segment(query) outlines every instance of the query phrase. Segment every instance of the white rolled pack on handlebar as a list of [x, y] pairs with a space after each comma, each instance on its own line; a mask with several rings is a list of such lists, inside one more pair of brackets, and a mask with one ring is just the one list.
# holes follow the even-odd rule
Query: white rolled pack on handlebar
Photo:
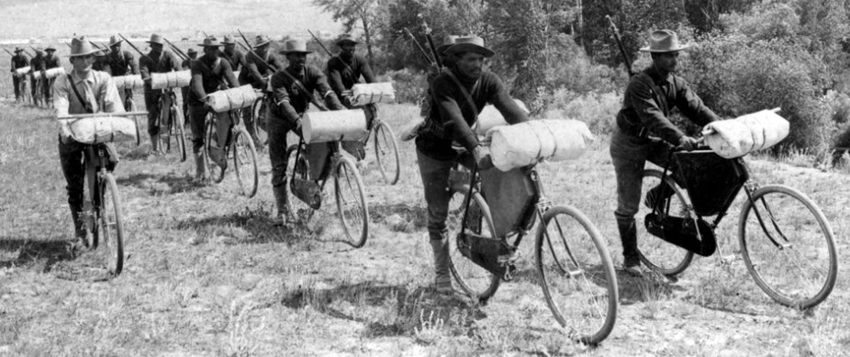
[[354, 106], [360, 106], [375, 103], [384, 103], [393, 102], [395, 99], [394, 89], [391, 82], [382, 82], [380, 83], [362, 83], [354, 84], [351, 90], [351, 104]]
[[187, 86], [190, 84], [191, 76], [190, 70], [184, 70], [184, 71], [157, 73], [151, 73], [151, 88], [155, 89], [178, 88]]
[[132, 141], [136, 140], [136, 132], [135, 123], [132, 119], [122, 116], [93, 115], [86, 117], [64, 119], [58, 118], [60, 136], [64, 142], [74, 141], [85, 144], [95, 144], [111, 142]]
[[31, 68], [30, 66], [25, 66], [27, 67], [23, 67], [15, 69], [14, 76], [17, 77], [22, 77], [26, 75], [26, 74], [30, 72]]
[[207, 96], [207, 102], [215, 113], [219, 113], [251, 106], [257, 98], [257, 95], [254, 89], [250, 84], [247, 84], [242, 86], [218, 91], [211, 93]]
[[487, 133], [491, 140], [489, 148], [494, 166], [500, 170], [506, 172], [512, 169], [538, 163], [542, 160], [555, 161], [563, 161], [577, 158], [583, 155], [591, 142], [596, 140], [585, 123], [577, 120], [565, 119], [540, 119], [517, 124], [493, 128]]
[[[478, 115], [478, 119], [476, 122], [471, 128], [478, 136], [484, 136], [491, 129], [500, 126], [509, 125], [497, 108], [492, 105], [486, 105]], [[526, 105], [520, 99], [513, 99], [514, 101], [527, 116], [530, 112]]]
[[358, 109], [346, 110], [313, 112], [304, 113], [302, 120], [302, 135], [306, 143], [316, 143], [336, 141], [362, 141], [366, 139], [370, 133], [367, 126], [367, 121], [365, 111]]
[[[59, 67], [55, 68], [48, 69], [44, 72], [46, 79], [51, 79], [56, 77], [60, 75], [64, 75], [66, 73], [64, 68], [62, 67]], [[41, 79], [41, 71], [34, 71], [33, 74], [33, 78], [37, 79]]]
[[126, 75], [124, 76], [114, 76], [113, 80], [118, 90], [125, 89], [135, 89], [142, 88], [144, 85], [141, 75]]
[[703, 128], [704, 142], [719, 156], [729, 159], [743, 156], [752, 152], [769, 148], [780, 142], [789, 134], [790, 126], [789, 122], [777, 114], [775, 110], [764, 110], [733, 119], [717, 121], [708, 124]]

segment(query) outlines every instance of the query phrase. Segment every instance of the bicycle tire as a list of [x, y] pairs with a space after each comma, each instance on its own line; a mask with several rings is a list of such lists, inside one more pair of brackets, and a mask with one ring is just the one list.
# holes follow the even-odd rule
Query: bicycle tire
[[[495, 294], [501, 283], [501, 279], [464, 256], [458, 248], [457, 241], [464, 213], [463, 204], [468, 191], [465, 187], [453, 191], [449, 207], [449, 212], [446, 223], [448, 234], [444, 239], [448, 239], [449, 249], [449, 264], [451, 273], [460, 288], [465, 294], [481, 304], [485, 304]], [[488, 232], [490, 237], [495, 237], [493, 220], [488, 205], [480, 193], [474, 192], [470, 200], [470, 212], [467, 216], [467, 227], [473, 233], [483, 236], [482, 231]]]
[[[171, 125], [170, 131], [175, 138], [179, 150], [180, 156], [180, 161], [184, 163], [187, 159], [187, 151], [185, 139], [184, 124], [183, 126], [184, 119], [182, 116], [181, 112], [176, 105], [172, 105], [170, 109]], [[173, 135], [173, 131], [176, 131], [176, 135]]]
[[[644, 217], [653, 210], [644, 204], [647, 191], [659, 184], [663, 173], [655, 169], [646, 169], [643, 176], [639, 211], [637, 215], [638, 249], [639, 257], [642, 263], [652, 270], [666, 276], [675, 276], [682, 273], [692, 262], [694, 253], [669, 243], [657, 237], [650, 235], [646, 230], [644, 223]], [[669, 209], [676, 216], [683, 217], [685, 213], [692, 214], [691, 206], [686, 192], [679, 187], [671, 177], [667, 176], [665, 182], [667, 186], [673, 189], [676, 200], [671, 201]]]
[[[592, 222], [578, 209], [568, 206], [559, 206], [550, 209], [544, 214], [537, 231], [535, 253], [540, 282], [547, 303], [556, 321], [563, 327], [569, 330], [570, 337], [587, 345], [595, 345], [604, 340], [612, 331], [616, 320], [618, 304], [618, 285], [612, 260], [601, 234]], [[560, 215], [579, 225], [567, 227], [570, 232], [565, 235], [565, 226], [569, 223], [559, 220]], [[566, 251], [563, 262], [556, 252], [555, 246], [563, 247]], [[550, 252], [555, 264], [550, 264], [546, 258], [545, 251]], [[556, 233], [560, 238], [560, 246], [556, 242], [553, 246], [553, 237]], [[607, 306], [590, 306], [589, 302], [605, 303]], [[556, 301], [562, 299], [566, 304], [562, 308]], [[559, 294], [559, 288], [566, 290], [565, 294]], [[548, 228], [554, 220], [553, 229]], [[561, 277], [566, 279], [555, 279]]]
[[234, 133], [232, 144], [234, 168], [241, 191], [242, 195], [251, 198], [257, 193], [259, 177], [256, 149], [248, 131], [240, 126]]
[[[816, 306], [825, 300], [833, 290], [837, 279], [838, 265], [834, 234], [825, 216], [816, 204], [806, 195], [793, 188], [781, 185], [769, 185], [760, 188], [752, 194], [752, 201], [746, 200], [741, 210], [739, 221], [739, 242], [746, 267], [758, 286], [775, 301], [783, 305], [803, 310]], [[789, 279], [776, 278], [769, 273], [803, 269], [800, 263], [805, 262], [818, 264], [822, 262], [826, 272], [822, 280], [808, 286], [814, 289], [801, 289], [798, 284], [803, 285], [815, 275], [808, 271]], [[773, 229], [773, 238], [786, 247], [779, 248], [770, 241], [764, 228]], [[762, 239], [755, 237], [748, 237], [747, 227], [752, 227], [751, 234], [755, 236], [760, 230], [765, 233]], [[754, 207], [765, 222], [764, 226], [758, 223], [758, 217], [755, 213], [749, 222], [751, 211], [755, 212]], [[798, 211], [803, 209], [811, 213], [812, 217], [801, 217]], [[794, 215], [777, 218], [781, 213], [793, 212]], [[781, 287], [785, 282], [790, 286], [791, 290], [787, 291]], [[781, 238], [787, 238], [793, 233], [797, 233], [790, 242]], [[799, 290], [808, 293], [801, 296], [794, 296]], [[817, 239], [811, 240], [804, 239], [817, 234]], [[765, 257], [761, 257], [763, 251], [770, 253]], [[753, 202], [762, 202], [759, 206], [753, 206]], [[794, 256], [804, 259], [794, 261]], [[766, 265], [768, 269], [761, 269], [761, 265]], [[815, 273], [825, 270], [815, 269]], [[779, 195], [786, 195], [785, 200]]]
[[107, 269], [113, 276], [119, 275], [123, 269], [124, 259], [124, 230], [122, 210], [122, 205], [116, 182], [114, 176], [110, 173], [104, 170], [98, 174], [99, 180], [101, 184], [101, 192], [100, 205], [98, 214], [100, 226], [94, 233], [95, 241], [94, 246], [98, 255], [106, 259]]
[[252, 124], [254, 132], [257, 136], [259, 142], [263, 145], [268, 145], [268, 134], [266, 130], [266, 112], [265, 97], [258, 97], [254, 102], [252, 106], [252, 115], [253, 117]]
[[[375, 138], [374, 143], [376, 159], [379, 169], [385, 181], [391, 185], [395, 185], [399, 181], [401, 168], [399, 159], [398, 146], [392, 129], [385, 122], [378, 122], [374, 130], [374, 134]], [[382, 148], [382, 144], [387, 146]]]
[[[221, 167], [212, 159], [211, 154], [213, 147], [213, 145], [218, 146], [217, 133], [217, 129], [211, 114], [208, 114], [205, 121], [205, 140], [204, 142], [205, 158], [210, 177], [215, 183], [219, 183], [223, 181], [226, 168]], [[223, 161], [226, 162], [227, 156], [227, 151], [225, 151], [221, 154], [224, 156]]]
[[[335, 193], [335, 199], [340, 220], [343, 226], [344, 233], [348, 239], [345, 243], [350, 245], [355, 248], [359, 248], [365, 245], [368, 236], [369, 220], [369, 214], [365, 191], [362, 178], [354, 163], [348, 157], [341, 157], [334, 170], [333, 174]], [[351, 205], [347, 203], [357, 201], [357, 202]], [[347, 224], [351, 221], [354, 221], [352, 225]], [[352, 189], [352, 184], [357, 186]], [[350, 191], [350, 195], [345, 193]]]
[[[286, 198], [286, 202], [290, 209], [292, 214], [296, 217], [304, 217], [303, 223], [308, 223], [312, 217], [315, 210], [314, 210], [307, 204], [298, 199], [291, 190], [291, 182], [296, 175], [303, 179], [307, 179], [307, 173], [300, 174], [296, 172], [296, 156], [298, 148], [298, 144], [293, 144], [288, 147], [286, 153], [287, 157], [286, 176], [285, 186], [288, 191]], [[304, 160], [303, 156], [301, 159]]]
[[[136, 146], [140, 146], [141, 144], [140, 124], [139, 122], [140, 120], [138, 115], [132, 116], [134, 121], [136, 138], [135, 143], [136, 141]], [[127, 112], [136, 112], [136, 107], [134, 101], [131, 99], [127, 99], [125, 105]]]

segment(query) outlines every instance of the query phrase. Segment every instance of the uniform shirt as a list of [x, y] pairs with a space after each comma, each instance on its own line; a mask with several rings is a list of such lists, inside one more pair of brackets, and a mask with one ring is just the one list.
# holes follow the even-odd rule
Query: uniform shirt
[[52, 88], [54, 100], [54, 106], [57, 116], [65, 116], [71, 114], [83, 114], [88, 113], [84, 104], [79, 101], [71, 86], [72, 81], [80, 95], [84, 100], [92, 105], [93, 112], [121, 113], [125, 111], [116, 87], [110, 75], [104, 72], [96, 71], [90, 71], [86, 77], [81, 77], [73, 70], [69, 79], [69, 75], [62, 75], [57, 77]]
[[337, 96], [341, 96], [342, 92], [351, 88], [354, 84], [358, 83], [361, 76], [362, 75], [366, 83], [375, 83], [375, 77], [369, 64], [363, 56], [355, 54], [349, 59], [344, 61], [340, 56], [333, 57], [328, 61], [327, 66], [329, 83]]
[[45, 56], [39, 56], [37, 55], [31, 59], [30, 62], [31, 72], [38, 71], [42, 71], [47, 69], [46, 67]]
[[[222, 84], [226, 81], [230, 84], [230, 87], [237, 87], [238, 83], [232, 72], [230, 65], [228, 61], [219, 57], [215, 57], [211, 60], [207, 56], [203, 56], [193, 62], [191, 67], [192, 81], [188, 101], [189, 105], [197, 106], [205, 104], [202, 99], [209, 94], [218, 91]], [[197, 81], [197, 76], [200, 76], [201, 80]]]
[[46, 69], [48, 69], [57, 68], [61, 66], [61, 61], [59, 57], [57, 55], [53, 54], [54, 55], [46, 56], [44, 57]]
[[[173, 71], [179, 71], [175, 57], [168, 51], [163, 51], [156, 56], [152, 52], [140, 58], [139, 63], [139, 71], [143, 79], [149, 79], [152, 72], [153, 73], [163, 73]], [[146, 80], [144, 87], [146, 92], [151, 90], [151, 85], [149, 80]]]
[[498, 76], [488, 71], [483, 71], [477, 80], [465, 78], [455, 70], [450, 70], [464, 86], [474, 101], [475, 108], [471, 107], [461, 90], [448, 73], [440, 73], [434, 80], [432, 84], [432, 100], [431, 109], [426, 120], [426, 124], [416, 139], [417, 149], [430, 158], [443, 161], [453, 159], [456, 155], [452, 145], [453, 140], [458, 142], [470, 152], [479, 144], [477, 137], [470, 127], [476, 122], [477, 116], [487, 103], [493, 104], [502, 114], [508, 123], [514, 124], [520, 122], [527, 121], [528, 117], [509, 95], [506, 87]]
[[239, 51], [235, 49], [232, 54], [228, 54], [226, 50], [222, 50], [220, 53], [220, 57], [228, 61], [230, 65], [232, 71], [239, 71], [242, 67], [245, 62], [245, 55]]
[[[291, 114], [287, 114], [281, 107], [284, 102], [288, 102], [295, 111], [297, 115], [301, 115], [307, 110], [312, 98], [313, 92], [318, 92], [321, 97], [324, 98], [333, 93], [324, 74], [317, 68], [307, 65], [301, 70], [297, 72], [289, 66], [283, 70], [297, 79], [309, 91], [306, 93], [287, 76], [280, 72], [276, 73], [271, 77], [270, 84], [275, 105], [270, 106], [271, 114], [279, 118], [286, 119], [293, 122], [299, 118], [293, 118]], [[334, 110], [342, 109], [338, 102], [331, 102], [330, 108]]]
[[13, 73], [16, 69], [29, 66], [29, 62], [28, 58], [24, 55], [20, 53], [19, 53], [12, 57], [11, 58], [11, 70]]
[[[245, 56], [245, 66], [240, 73], [239, 78], [240, 83], [245, 84], [250, 84], [256, 89], [266, 89], [262, 87], [264, 83], [263, 77], [273, 75], [277, 70], [285, 67], [279, 56], [267, 52], [260, 62], [260, 57], [257, 57], [256, 52], [252, 52]], [[272, 68], [267, 66], [262, 63], [263, 61], [275, 68]]]
[[106, 63], [110, 69], [111, 76], [122, 76], [132, 74], [139, 74], [138, 64], [134, 61], [134, 55], [128, 51], [120, 51], [116, 53], [111, 52], [104, 58]]
[[109, 67], [106, 56], [96, 56], [95, 61], [92, 66], [92, 69], [98, 71], [102, 71], [112, 75], [111, 69]]
[[720, 119], [715, 113], [705, 106], [701, 100], [689, 87], [686, 81], [682, 78], [672, 74], [662, 77], [652, 66], [631, 78], [624, 95], [623, 106], [616, 118], [618, 127], [625, 132], [637, 135], [644, 128], [654, 135], [672, 144], [677, 145], [685, 134], [668, 119], [672, 106], [678, 108], [683, 115], [701, 126]]

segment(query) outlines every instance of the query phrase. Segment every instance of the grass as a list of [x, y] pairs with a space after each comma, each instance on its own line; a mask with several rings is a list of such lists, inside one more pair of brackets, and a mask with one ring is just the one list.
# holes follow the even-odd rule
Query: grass
[[[126, 218], [128, 260], [121, 276], [106, 282], [89, 282], [60, 274], [82, 267], [83, 258], [73, 259], [63, 252], [63, 241], [73, 235], [56, 150], [55, 126], [48, 111], [0, 102], [0, 188], [0, 355], [199, 356], [372, 356], [621, 356], [795, 356], [799, 355], [838, 356], [850, 349], [849, 267], [841, 263], [837, 287], [827, 301], [812, 311], [801, 312], [774, 304], [753, 282], [740, 259], [723, 264], [717, 257], [698, 258], [676, 282], [652, 275], [642, 280], [619, 273], [621, 304], [614, 333], [596, 349], [573, 344], [554, 323], [534, 274], [531, 243], [524, 243], [519, 277], [502, 286], [486, 307], [440, 298], [433, 293], [431, 252], [425, 233], [425, 210], [412, 142], [400, 143], [403, 170], [399, 185], [386, 186], [373, 163], [364, 174], [372, 220], [367, 246], [356, 250], [334, 241], [340, 235], [332, 205], [325, 205], [312, 227], [274, 228], [268, 218], [272, 208], [268, 153], [260, 154], [260, 189], [255, 199], [238, 196], [235, 177], [229, 174], [223, 184], [201, 187], [189, 183], [194, 163], [146, 155], [149, 145], [146, 134], [142, 146], [118, 144], [124, 158], [116, 170]], [[613, 217], [615, 185], [606, 136], [601, 135], [586, 155], [575, 161], [542, 164], [539, 171], [554, 204], [570, 204], [584, 211], [603, 233], [616, 265], [621, 263], [621, 250]], [[845, 172], [825, 172], [760, 158], [750, 160], [753, 176], [764, 183], [783, 183], [803, 190], [822, 207], [836, 234], [840, 254], [847, 250], [849, 179]], [[722, 251], [733, 256], [737, 250], [735, 224], [741, 197], [718, 229]], [[379, 114], [396, 129], [415, 119], [419, 109], [409, 105], [385, 105]]]

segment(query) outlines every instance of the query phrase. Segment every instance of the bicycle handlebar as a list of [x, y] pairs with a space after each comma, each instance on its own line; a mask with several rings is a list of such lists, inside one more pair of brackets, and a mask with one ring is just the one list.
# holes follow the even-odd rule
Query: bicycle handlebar
[[149, 113], [146, 111], [138, 111], [134, 112], [110, 113], [97, 113], [77, 114], [73, 114], [65, 116], [57, 116], [56, 119], [78, 119], [87, 118], [102, 117], [133, 116], [142, 115], [146, 115]]

